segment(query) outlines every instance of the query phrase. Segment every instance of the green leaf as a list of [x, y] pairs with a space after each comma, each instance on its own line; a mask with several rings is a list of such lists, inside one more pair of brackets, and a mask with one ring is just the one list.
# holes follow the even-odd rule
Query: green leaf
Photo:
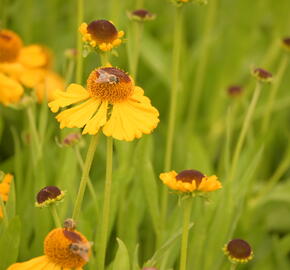
[[19, 217], [14, 217], [10, 222], [8, 226], [4, 231], [0, 238], [0, 254], [1, 254], [6, 256], [1, 256], [0, 265], [0, 270], [5, 270], [8, 266], [16, 261], [18, 254], [19, 247], [20, 241], [21, 226], [20, 219]]
[[117, 239], [119, 247], [117, 252], [113, 263], [113, 267], [112, 270], [118, 270], [123, 269], [125, 270], [130, 269], [130, 263], [128, 251], [124, 243], [118, 238]]

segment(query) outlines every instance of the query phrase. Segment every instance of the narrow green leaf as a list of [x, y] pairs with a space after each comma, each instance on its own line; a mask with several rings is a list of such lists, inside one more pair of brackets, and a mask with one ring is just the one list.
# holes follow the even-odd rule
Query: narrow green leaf
[[113, 263], [113, 267], [112, 270], [118, 270], [123, 269], [125, 270], [130, 269], [130, 264], [128, 251], [124, 243], [118, 237], [117, 239], [119, 247], [117, 252]]

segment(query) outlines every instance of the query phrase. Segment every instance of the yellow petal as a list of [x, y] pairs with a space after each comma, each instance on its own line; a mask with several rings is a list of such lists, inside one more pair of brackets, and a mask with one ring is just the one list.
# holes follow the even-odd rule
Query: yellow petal
[[102, 103], [97, 112], [87, 123], [83, 131], [83, 134], [89, 134], [94, 135], [98, 132], [99, 128], [103, 126], [106, 123], [107, 119], [107, 112], [108, 102], [102, 102]]
[[222, 188], [222, 186], [220, 182], [216, 176], [214, 175], [209, 177], [204, 177], [198, 187], [198, 190], [206, 192], [214, 191], [218, 189]]
[[5, 105], [7, 105], [18, 102], [20, 99], [24, 91], [23, 87], [16, 81], [12, 79], [1, 73], [0, 74], [0, 103], [2, 103]]
[[46, 68], [50, 65], [51, 61], [51, 54], [48, 49], [42, 46], [37, 45], [33, 45], [27, 46], [21, 49], [18, 61], [26, 67], [29, 68]]
[[19, 77], [19, 81], [25, 86], [29, 88], [33, 88], [43, 80], [45, 76], [46, 71], [43, 69], [31, 69], [25, 68]]
[[53, 100], [53, 92], [56, 90], [63, 90], [64, 88], [64, 80], [56, 73], [49, 70], [45, 72], [43, 80], [34, 86], [34, 89], [36, 93], [39, 102], [42, 102], [45, 98], [48, 102]]
[[91, 98], [85, 102], [72, 108], [63, 111], [56, 116], [56, 118], [60, 123], [60, 127], [62, 128], [66, 127], [71, 128], [82, 128], [91, 118], [98, 108], [101, 101]]
[[53, 96], [54, 94], [54, 100], [49, 103], [48, 105], [52, 111], [53, 112], [57, 112], [61, 107], [65, 107], [69, 105], [77, 103], [86, 99], [90, 96], [89, 95], [88, 91], [84, 89], [81, 85], [76, 84], [72, 84], [68, 86], [67, 91], [59, 91], [61, 90], [54, 91]]
[[46, 270], [45, 266], [49, 263], [49, 262], [46, 256], [39, 256], [41, 257], [37, 257], [25, 262], [21, 263], [16, 263], [10, 266], [7, 270]]
[[104, 134], [107, 136], [111, 136], [117, 139], [121, 140], [130, 141], [136, 138], [140, 138], [144, 134], [149, 134], [157, 125], [159, 121], [158, 117], [159, 115], [158, 111], [150, 104], [150, 100], [146, 97], [143, 96], [143, 89], [140, 93], [140, 88], [136, 87], [133, 96], [129, 100], [119, 103], [114, 104], [113, 107], [110, 119], [106, 124], [103, 129]]

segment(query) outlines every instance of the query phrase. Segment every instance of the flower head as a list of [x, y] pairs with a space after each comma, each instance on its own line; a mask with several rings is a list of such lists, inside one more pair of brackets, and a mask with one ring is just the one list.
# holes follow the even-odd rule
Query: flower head
[[33, 269], [36, 270], [51, 270], [49, 269], [59, 270], [63, 269], [70, 270], [74, 269], [81, 270], [83, 266], [87, 263], [91, 252], [90, 250], [91, 246], [90, 242], [79, 232], [75, 230], [70, 230], [63, 228], [58, 228], [51, 231], [46, 237], [44, 243], [44, 256], [37, 257], [26, 262], [13, 264], [7, 269], [10, 270]]
[[224, 246], [226, 247], [223, 248], [225, 255], [227, 255], [230, 261], [231, 261], [234, 263], [246, 263], [252, 259], [253, 257], [253, 252], [250, 245], [245, 241], [241, 239], [233, 239]]
[[263, 82], [268, 83], [272, 82], [273, 78], [272, 74], [268, 71], [264, 69], [260, 68], [256, 68], [252, 71], [252, 75], [259, 81]]
[[207, 4], [207, 0], [172, 0], [175, 4], [180, 5], [192, 2], [202, 5], [203, 5]]
[[79, 28], [80, 33], [82, 34], [83, 40], [85, 42], [94, 48], [97, 47], [102, 51], [109, 51], [113, 49], [115, 47], [119, 46], [122, 42], [121, 38], [123, 37], [124, 33], [123, 31], [118, 31], [114, 25], [114, 24], [109, 21], [105, 20], [95, 20], [88, 24], [84, 23], [81, 24]]
[[[13, 176], [10, 174], [5, 174], [3, 178], [1, 183], [0, 184], [0, 196], [2, 200], [4, 203], [8, 201], [9, 194], [10, 190], [10, 186], [13, 179]], [[3, 212], [0, 204], [0, 219], [3, 218]]]
[[128, 17], [132, 20], [138, 21], [141, 22], [145, 21], [154, 20], [156, 16], [157, 15], [153, 14], [147, 10], [143, 9], [139, 9], [128, 13]]
[[22, 47], [22, 41], [20, 37], [15, 33], [12, 31], [4, 29], [0, 30], [0, 62], [14, 62], [18, 58], [20, 51]]
[[164, 184], [165, 184], [171, 189], [183, 192], [191, 192], [195, 191], [206, 192], [214, 191], [221, 188], [222, 186], [218, 179], [215, 175], [211, 176], [205, 176], [200, 172], [196, 170], [184, 170], [177, 174], [174, 170], [166, 173], [161, 173], [160, 178]]
[[47, 186], [39, 191], [36, 198], [37, 202], [35, 203], [36, 207], [45, 207], [53, 203], [55, 203], [62, 200], [64, 197], [65, 193], [58, 188], [59, 187], [53, 186]]
[[290, 51], [290, 37], [286, 37], [282, 39], [282, 44], [283, 48], [287, 50], [289, 53]]
[[55, 96], [55, 100], [49, 103], [49, 106], [53, 112], [57, 112], [61, 107], [65, 107], [77, 103], [81, 103], [71, 108], [63, 111], [55, 117], [60, 123], [60, 127], [77, 128], [84, 128], [82, 133], [94, 135], [102, 128], [103, 133], [107, 136], [111, 136], [119, 140], [131, 141], [135, 138], [139, 138], [144, 134], [150, 133], [157, 126], [159, 113], [151, 104], [150, 99], [144, 96], [144, 91], [139, 87], [135, 86], [133, 79], [121, 69], [113, 67], [101, 67], [92, 71], [87, 81], [87, 90], [80, 85], [72, 84], [68, 87], [66, 92], [56, 91]]
[[228, 95], [232, 97], [237, 97], [241, 96], [243, 92], [243, 88], [241, 86], [235, 85], [231, 85], [233, 86], [229, 86], [227, 90]]

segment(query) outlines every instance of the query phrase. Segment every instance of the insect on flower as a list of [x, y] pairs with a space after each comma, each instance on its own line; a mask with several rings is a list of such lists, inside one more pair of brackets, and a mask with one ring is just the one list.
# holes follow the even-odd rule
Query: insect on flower
[[118, 77], [113, 74], [111, 74], [103, 70], [100, 69], [98, 70], [99, 76], [96, 80], [97, 83], [104, 83], [115, 84], [119, 82], [119, 81]]
[[73, 243], [70, 245], [70, 249], [72, 253], [77, 255], [81, 257], [84, 261], [88, 262], [89, 258], [89, 252], [92, 244], [90, 242], [84, 243], [80, 243], [76, 242], [78, 243]]

